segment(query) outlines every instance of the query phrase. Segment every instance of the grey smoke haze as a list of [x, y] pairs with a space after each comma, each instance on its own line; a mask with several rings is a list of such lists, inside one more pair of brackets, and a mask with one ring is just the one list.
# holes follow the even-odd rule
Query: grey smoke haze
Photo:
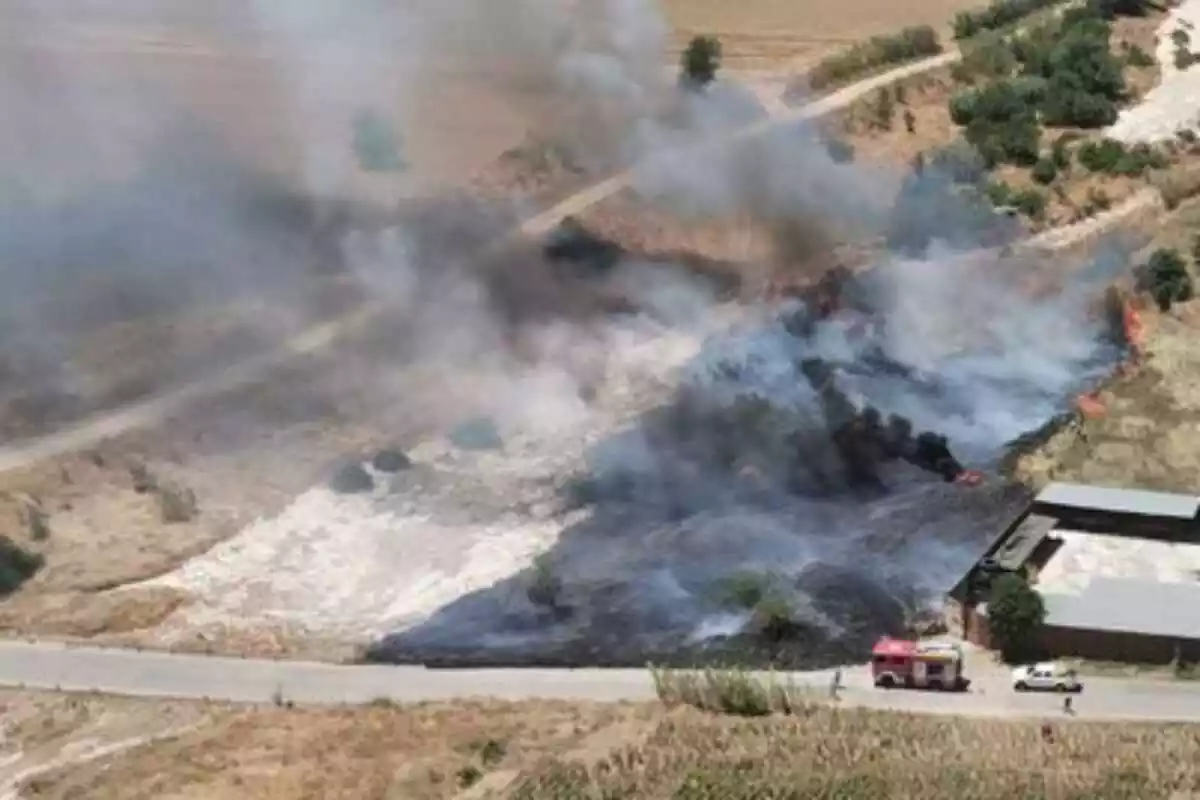
[[[659, 379], [656, 350], [642, 347], [671, 335], [700, 336], [717, 326], [707, 290], [677, 273], [623, 264], [614, 280], [649, 310], [614, 321], [548, 278], [534, 249], [517, 251], [476, 269], [470, 255], [513, 222], [514, 208], [447, 202], [411, 215], [405, 224], [384, 213], [330, 251], [313, 232], [358, 186], [348, 122], [363, 107], [392, 117], [405, 142], [437, 140], [427, 113], [438, 101], [444, 75], [478, 75], [481, 83], [524, 107], [533, 123], [566, 142], [597, 172], [632, 163], [642, 196], [688, 218], [744, 213], [778, 234], [779, 260], [800, 270], [837, 227], [882, 231], [900, 175], [882, 168], [834, 164], [804, 128], [787, 127], [745, 146], [695, 149], [722, 132], [761, 117], [763, 111], [733, 85], [679, 97], [664, 63], [668, 30], [651, 0], [445, 0], [436, 3], [252, 0], [252, 19], [191, 4], [27, 2], [3, 19], [30, 31], [31, 41], [57, 38], [83, 14], [178, 15], [185, 4], [218, 41], [236, 41], [275, 62], [277, 92], [262, 113], [293, 134], [280, 159], [299, 169], [299, 187], [271, 179], [209, 117], [193, 114], [166, 85], [82, 65], [53, 47], [5, 49], [0, 105], [6, 168], [39, 199], [1, 211], [0, 263], [13, 291], [0, 308], [9, 335], [4, 345], [53, 371], [68, 348], [80, 309], [103, 321], [132, 311], [174, 311], [189, 297], [218, 299], [262, 291], [302, 322], [310, 313], [301, 303], [303, 284], [331, 260], [344, 260], [369, 291], [391, 299], [409, 342], [396, 348], [448, 370], [471, 370], [471, 402], [507, 427], [559, 428], [611, 421], [583, 399], [586, 384]], [[793, 573], [824, 563], [866, 571], [876, 581], [935, 592], [1008, 508], [993, 488], [976, 495], [901, 468], [888, 476], [892, 495], [868, 501], [837, 492], [822, 499], [788, 497], [776, 475], [762, 493], [730, 482], [655, 440], [649, 422], [612, 437], [591, 454], [599, 474], [615, 468], [639, 475], [636, 509], [615, 503], [569, 534], [558, 557], [566, 577], [627, 576], [624, 611], [691, 635], [697, 626], [714, 628], [704, 586], [732, 568], [767, 566]], [[1077, 288], [1034, 305], [986, 272], [936, 245], [923, 258], [889, 258], [870, 290], [882, 334], [875, 342], [894, 360], [938, 377], [934, 398], [911, 381], [869, 369], [841, 377], [852, 397], [951, 436], [951, 447], [972, 464], [989, 465], [1005, 442], [1057, 411], [1082, 380], [1105, 366], [1099, 327], [1085, 312], [1091, 291]], [[800, 359], [812, 356], [862, 366], [865, 344], [847, 333], [845, 319], [827, 321], [805, 342], [778, 324], [716, 335], [684, 378], [718, 403], [762, 395], [812, 432], [813, 461], [831, 458], [815, 397], [797, 370]], [[450, 608], [423, 641], [495, 631], [509, 602], [487, 597], [461, 614]], [[404, 403], [404, 379], [375, 363], [362, 379], [380, 387], [381, 403]], [[385, 184], [384, 200], [406, 195], [405, 175]], [[732, 378], [719, 367], [732, 360], [741, 367]], [[514, 333], [513, 318], [533, 321]]]

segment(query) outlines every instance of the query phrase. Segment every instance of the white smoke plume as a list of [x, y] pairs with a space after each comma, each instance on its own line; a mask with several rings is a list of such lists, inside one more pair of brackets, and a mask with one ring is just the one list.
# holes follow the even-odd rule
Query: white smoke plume
[[[218, 301], [260, 290], [297, 325], [313, 315], [305, 287], [331, 261], [361, 278], [364, 292], [392, 302], [382, 356], [363, 357], [360, 382], [377, 390], [379, 405], [405, 410], [420, 378], [411, 362], [434, 367], [448, 388], [431, 415], [477, 412], [567, 452], [553, 437], [566, 429], [596, 444], [587, 453], [595, 478], [621, 477], [621, 493], [595, 502], [591, 516], [566, 532], [552, 556], [576, 593], [581, 619], [544, 626], [510, 582], [449, 605], [406, 639], [417, 649], [499, 635], [553, 649], [575, 641], [566, 629], [624, 637], [629, 648], [690, 640], [697, 631], [727, 631], [735, 617], [708, 604], [706, 586], [734, 568], [770, 568], [805, 577], [814, 621], [837, 628], [826, 596], [839, 581], [866, 599], [903, 585], [931, 592], [956, 571], [1013, 503], [996, 485], [973, 493], [904, 468], [887, 473], [889, 495], [863, 498], [831, 474], [827, 495], [791, 493], [785, 474], [767, 474], [761, 485], [733, 478], [671, 439], [652, 410], [620, 434], [607, 430], [671, 378], [664, 365], [693, 360], [683, 379], [717, 406], [748, 396], [766, 398], [800, 437], [770, 442], [814, 474], [838, 471], [817, 397], [799, 368], [806, 357], [832, 362], [849, 397], [948, 436], [962, 460], [987, 468], [1008, 439], [1044, 422], [1105, 359], [1082, 289], [1034, 306], [1000, 279], [935, 246], [919, 258], [888, 258], [866, 292], [882, 337], [855, 339], [843, 317], [822, 323], [805, 339], [772, 322], [697, 341], [726, 327], [706, 286], [678, 270], [627, 259], [594, 291], [557, 276], [535, 248], [512, 248], [479, 264], [477, 253], [513, 225], [517, 204], [411, 200], [437, 182], [425, 180], [427, 163], [454, 157], [436, 120], [451, 85], [465, 78], [571, 146], [597, 172], [633, 165], [640, 196], [684, 217], [747, 214], [781, 235], [781, 260], [802, 260], [807, 232], [843, 225], [882, 231], [901, 175], [889, 170], [833, 163], [811, 131], [792, 126], [738, 146], [699, 146], [763, 115], [735, 85], [720, 82], [703, 94], [680, 93], [667, 62], [668, 28], [652, 0], [446, 0], [428, 3], [373, 0], [271, 0], [198, 6], [170, 0], [13, 0], [0, 20], [29, 33], [27, 46], [6, 45], [0, 109], [18, 121], [2, 130], [5, 164], [22, 184], [66, 189], [4, 208], [0, 261], [20, 303], [4, 302], [5, 356], [38, 352], [41, 366], [60, 364], [79, 330], [54, 324], [85, 308], [105, 322], [130, 310], [176, 312], [200, 292]], [[270, 64], [271, 102], [260, 109], [237, 106], [235, 117], [262, 115], [285, 138], [271, 138], [240, 117], [223, 129], [209, 111], [189, 108], [177, 83], [131, 80], [136, 72], [101, 58], [80, 61], [73, 38], [131, 18], [141, 26], [205, 32], [203, 47], [242, 52]], [[378, 179], [360, 175], [351, 145], [351, 120], [364, 107], [393, 121], [410, 170]], [[934, 389], [870, 365], [870, 344], [900, 366], [934, 377]], [[376, 205], [338, 220], [341, 201], [363, 199]], [[604, 289], [636, 302], [616, 316]], [[430, 514], [464, 514], [462, 497]], [[283, 335], [267, 325], [258, 338]]]

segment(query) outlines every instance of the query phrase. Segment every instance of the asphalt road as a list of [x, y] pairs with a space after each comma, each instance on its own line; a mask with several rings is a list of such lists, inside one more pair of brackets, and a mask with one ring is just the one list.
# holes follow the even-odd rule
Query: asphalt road
[[[418, 667], [388, 666], [347, 666], [309, 662], [259, 660], [10, 641], [0, 643], [0, 686], [133, 696], [208, 699], [244, 703], [272, 703], [277, 697], [307, 705], [361, 704], [381, 699], [408, 702], [474, 697], [608, 701], [654, 699], [655, 691], [648, 671], [636, 669], [575, 669], [430, 670]], [[879, 709], [981, 716], [1063, 716], [1061, 697], [1053, 694], [1016, 694], [1000, 672], [983, 677], [965, 694], [874, 689], [865, 668], [852, 668], [844, 672], [842, 698], [845, 704]], [[1200, 722], [1200, 684], [1092, 678], [1075, 701], [1078, 719]], [[833, 675], [829, 671], [777, 675], [777, 679], [825, 693]]]

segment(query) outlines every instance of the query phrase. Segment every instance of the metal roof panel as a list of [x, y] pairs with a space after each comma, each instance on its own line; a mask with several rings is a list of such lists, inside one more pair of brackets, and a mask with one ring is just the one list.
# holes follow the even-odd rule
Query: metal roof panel
[[1195, 519], [1200, 508], [1200, 496], [1065, 483], [1050, 483], [1035, 498], [1035, 504], [1055, 505], [1078, 509], [1186, 519]]

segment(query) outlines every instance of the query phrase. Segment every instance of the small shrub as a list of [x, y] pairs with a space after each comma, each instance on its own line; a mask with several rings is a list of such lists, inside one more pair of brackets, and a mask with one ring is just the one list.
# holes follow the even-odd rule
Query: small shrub
[[38, 553], [25, 550], [6, 536], [0, 534], [0, 597], [6, 596], [16, 591], [39, 571], [44, 564], [44, 558]]
[[140, 494], [144, 494], [154, 491], [157, 487], [156, 479], [145, 464], [141, 462], [134, 462], [128, 467], [128, 471], [132, 480], [134, 491]]
[[1185, 47], [1176, 47], [1173, 53], [1173, 63], [1176, 69], [1180, 71], [1185, 71], [1195, 64], [1197, 60], [1200, 60], [1200, 56]]
[[1174, 303], [1190, 301], [1194, 295], [1194, 285], [1183, 257], [1175, 250], [1167, 248], [1161, 248], [1152, 253], [1145, 267], [1150, 294], [1163, 311], [1169, 310]]
[[681, 55], [681, 79], [684, 84], [694, 87], [705, 87], [715, 79], [721, 65], [722, 57], [722, 45], [715, 36], [694, 36]]
[[481, 763], [485, 768], [489, 768], [498, 764], [504, 759], [507, 753], [507, 748], [504, 742], [489, 738], [475, 746], [477, 752]]
[[526, 595], [530, 602], [536, 606], [556, 610], [560, 608], [560, 603], [563, 586], [560, 579], [554, 571], [548, 557], [544, 554], [534, 559], [528, 583], [526, 587]]
[[482, 771], [477, 767], [473, 765], [466, 765], [458, 770], [456, 774], [456, 780], [459, 788], [464, 789], [471, 787], [480, 781], [483, 777]]
[[370, 492], [375, 488], [374, 480], [370, 474], [359, 462], [355, 461], [344, 464], [339, 468], [330, 481], [330, 489], [339, 494], [356, 494]]
[[831, 159], [835, 163], [843, 164], [853, 162], [855, 154], [854, 146], [845, 140], [834, 138], [826, 140], [825, 145], [826, 150]]
[[1145, 50], [1136, 44], [1131, 44], [1125, 54], [1125, 61], [1128, 66], [1134, 68], [1142, 68], [1153, 67], [1156, 63], [1153, 57], [1146, 53]]
[[873, 37], [867, 41], [856, 45], [844, 52], [828, 57], [817, 64], [809, 74], [809, 85], [816, 90], [821, 90], [861, 76], [881, 67], [899, 64], [942, 52], [942, 48], [934, 29], [927, 25], [906, 27], [894, 35]]
[[412, 462], [405, 453], [397, 449], [388, 448], [379, 451], [373, 457], [371, 462], [374, 469], [380, 472], [389, 473], [399, 472], [412, 466]]
[[1038, 638], [1045, 620], [1046, 610], [1041, 596], [1022, 576], [1012, 573], [1006, 573], [995, 579], [991, 586], [987, 607], [989, 628], [1002, 657], [1010, 663], [1030, 660], [1038, 655]]
[[895, 108], [895, 102], [892, 94], [886, 87], [881, 89], [877, 92], [876, 101], [874, 106], [875, 124], [880, 128], [884, 130], [891, 130], [894, 122]]
[[1031, 172], [1032, 179], [1042, 185], [1048, 185], [1054, 182], [1058, 173], [1058, 167], [1052, 157], [1042, 157], [1034, 166]]
[[777, 680], [776, 674], [757, 675], [740, 669], [724, 670], [707, 669], [699, 671], [662, 670], [650, 667], [658, 699], [668, 707], [687, 705], [706, 711], [749, 717], [762, 717], [775, 713], [790, 714], [797, 713], [814, 705], [814, 698], [796, 687], [789, 679]]
[[39, 502], [31, 498], [24, 505], [27, 529], [31, 540], [37, 542], [46, 541], [50, 537], [49, 515]]
[[1194, 130], [1185, 128], [1178, 131], [1177, 130], [1176, 137], [1181, 143], [1188, 145], [1193, 145], [1197, 142], [1198, 138], [1197, 134]]
[[1078, 162], [1091, 172], [1113, 173], [1126, 154], [1124, 145], [1116, 140], [1106, 138], [1098, 141], [1087, 141], [1079, 148], [1077, 158]]
[[985, 194], [994, 207], [1000, 208], [1014, 205], [1015, 192], [1012, 186], [1003, 181], [997, 180], [988, 183], [985, 189]]
[[156, 489], [155, 494], [163, 522], [170, 524], [176, 524], [190, 521], [197, 515], [198, 509], [197, 499], [194, 492], [189, 488], [173, 483], [162, 483]]
[[1047, 207], [1048, 201], [1045, 193], [1031, 187], [1017, 192], [1012, 197], [1012, 205], [1016, 207], [1020, 213], [1033, 220], [1039, 220], [1043, 218]]

